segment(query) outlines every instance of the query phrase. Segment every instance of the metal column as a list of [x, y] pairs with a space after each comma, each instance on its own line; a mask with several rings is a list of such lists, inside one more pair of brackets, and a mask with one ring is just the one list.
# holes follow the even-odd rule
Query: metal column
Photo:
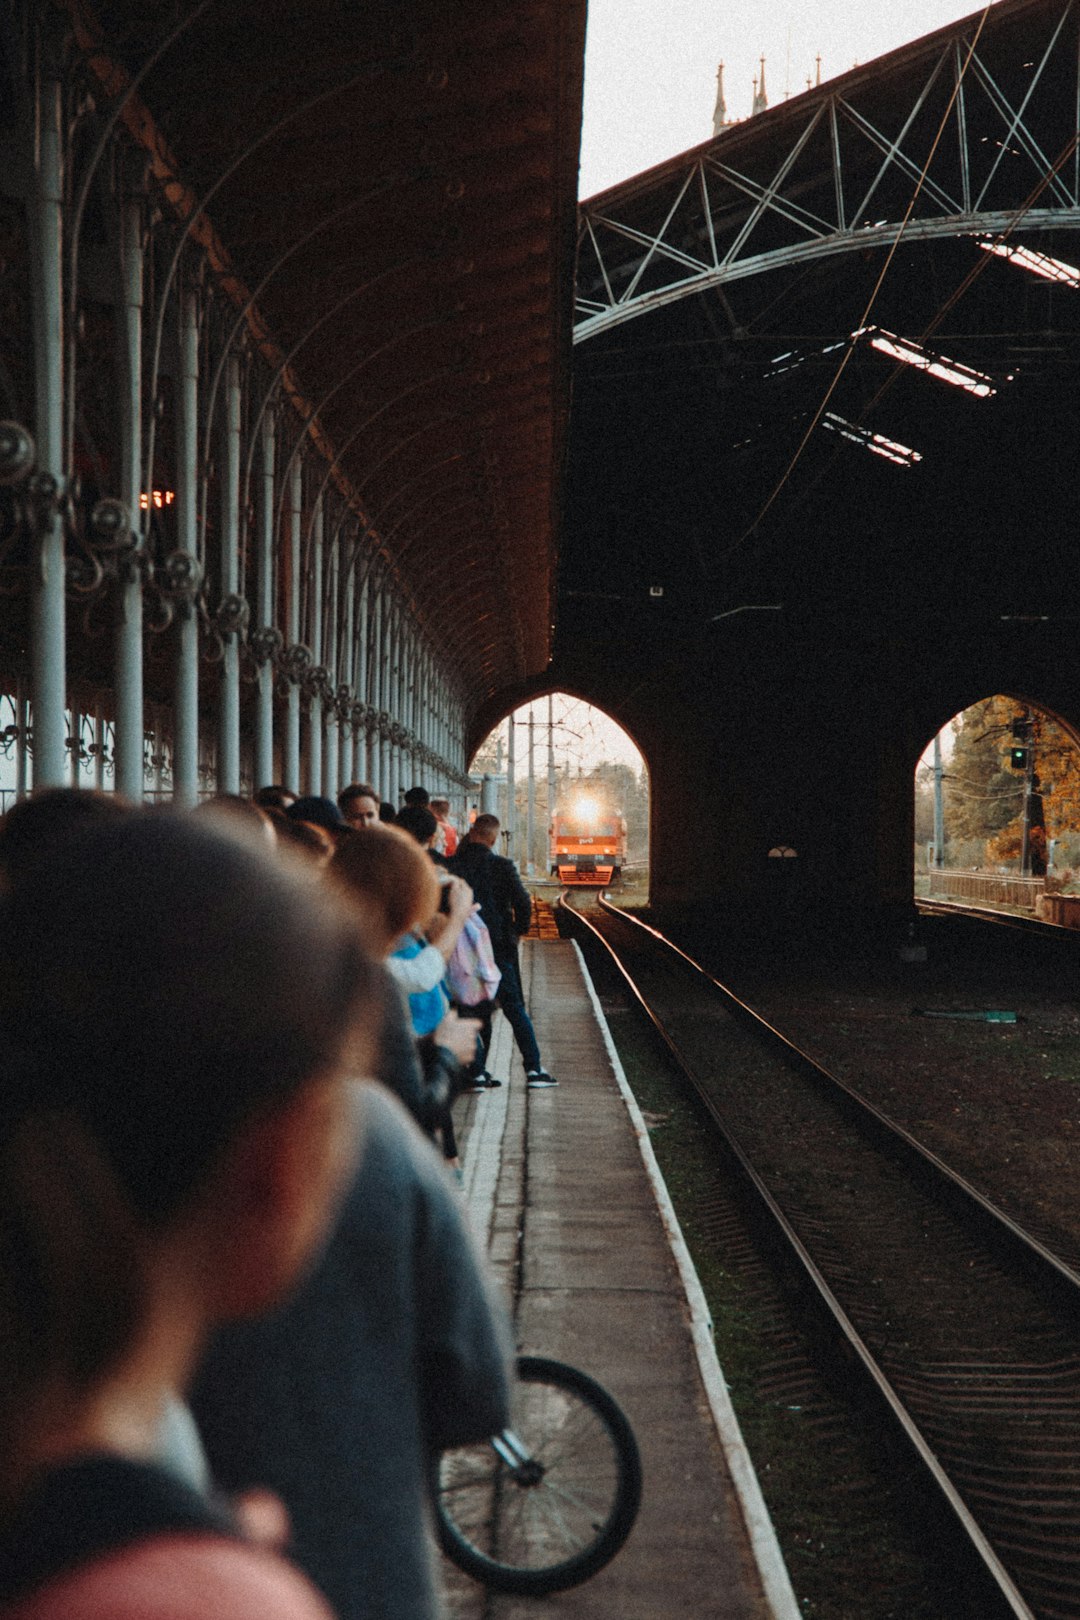
[[[390, 699], [388, 706], [392, 726], [400, 725], [403, 706], [403, 688], [401, 654], [401, 621], [400, 608], [396, 598], [392, 596], [390, 602], [390, 631], [388, 642], [390, 661], [389, 671], [390, 675], [389, 691]], [[403, 752], [400, 742], [390, 741], [390, 767], [391, 801], [399, 806], [405, 789], [403, 777]]]
[[375, 721], [369, 733], [368, 750], [368, 781], [376, 787], [381, 799], [387, 799], [382, 757], [382, 731], [379, 715], [382, 709], [382, 603], [377, 581], [373, 579], [370, 587], [369, 610], [369, 683], [370, 701], [375, 712]]
[[325, 662], [329, 672], [330, 692], [327, 698], [324, 715], [323, 780], [322, 792], [327, 797], [335, 800], [340, 789], [340, 723], [336, 703], [339, 680], [338, 635], [339, 593], [339, 563], [341, 540], [340, 522], [330, 544], [325, 563], [326, 580], [324, 637], [326, 650]]
[[934, 867], [940, 869], [944, 864], [943, 772], [940, 732], [934, 736], [933, 755], [934, 819], [932, 863]]
[[356, 751], [359, 739], [358, 728], [353, 724], [351, 711], [359, 690], [355, 675], [355, 615], [357, 588], [355, 570], [358, 549], [355, 542], [350, 546], [342, 547], [341, 574], [343, 597], [342, 649], [340, 662], [342, 682], [350, 689], [349, 707], [340, 720], [340, 769], [341, 787], [346, 786], [357, 779]]
[[[320, 493], [316, 500], [312, 521], [312, 563], [309, 587], [309, 603], [310, 645], [314, 667], [317, 671], [323, 664], [323, 605], [322, 600], [323, 578], [324, 522], [323, 500]], [[322, 753], [323, 732], [322, 699], [317, 685], [313, 684], [309, 700], [307, 733], [308, 747], [306, 793], [319, 796], [323, 792]]]
[[153, 712], [153, 779], [155, 798], [159, 803], [163, 795], [165, 755], [165, 733], [160, 710], [156, 708]]
[[37, 529], [29, 583], [30, 609], [30, 679], [33, 725], [33, 781], [35, 787], [66, 784], [66, 710], [64, 533], [57, 499], [63, 488], [62, 388], [63, 384], [62, 299], [63, 116], [61, 83], [49, 66], [37, 87], [38, 115], [35, 132], [30, 218], [30, 262], [35, 380], [37, 471], [34, 481], [37, 498]]
[[416, 727], [415, 718], [416, 647], [407, 619], [402, 611], [399, 632], [399, 687], [401, 695], [400, 715], [402, 724], [408, 734], [407, 741], [401, 745], [400, 754], [401, 785], [403, 792], [415, 785], [422, 785], [418, 776], [418, 766], [414, 738]]
[[174, 693], [173, 800], [180, 807], [192, 807], [198, 800], [199, 739], [198, 734], [198, 620], [195, 599], [200, 573], [196, 560], [197, 552], [198, 378], [199, 374], [197, 297], [193, 289], [183, 293], [181, 309], [179, 396], [177, 414], [177, 489], [178, 559], [186, 559], [191, 589], [180, 597], [177, 610], [177, 638]]
[[387, 800], [397, 807], [399, 802], [399, 787], [396, 775], [396, 750], [389, 734], [396, 720], [396, 691], [393, 600], [388, 592], [383, 601], [383, 682], [384, 698], [383, 707], [388, 717], [388, 732], [383, 736], [381, 747], [383, 762], [383, 779], [385, 783]]
[[516, 858], [517, 831], [515, 766], [516, 762], [516, 730], [514, 714], [510, 714], [508, 721], [507, 788], [506, 835], [506, 852], [512, 860]]
[[28, 788], [28, 765], [30, 756], [28, 747], [29, 725], [29, 707], [27, 682], [20, 676], [16, 682], [15, 706], [16, 744], [16, 797], [20, 799], [26, 796]]
[[528, 753], [526, 840], [525, 868], [528, 876], [534, 876], [535, 818], [536, 802], [535, 785], [535, 733], [534, 710], [530, 707], [527, 720]]
[[553, 694], [549, 693], [547, 699], [548, 748], [547, 753], [547, 816], [549, 833], [555, 811], [556, 789], [556, 780], [554, 746], [554, 725]]
[[69, 786], [74, 789], [79, 788], [81, 775], [79, 755], [81, 743], [82, 725], [82, 716], [78, 709], [73, 706], [70, 712]]
[[97, 791], [103, 791], [105, 775], [105, 722], [100, 701], [95, 704], [94, 721], [94, 785]]
[[[376, 605], [377, 634], [376, 655], [376, 678], [379, 695], [378, 704], [380, 714], [389, 714], [388, 603], [384, 585], [380, 590]], [[377, 746], [378, 767], [377, 774], [378, 787], [383, 799], [392, 801], [390, 777], [390, 745], [384, 724], [380, 724]]]
[[[288, 604], [287, 639], [291, 650], [300, 643], [300, 582], [302, 495], [302, 469], [298, 459], [293, 466], [290, 480]], [[300, 689], [295, 677], [290, 680], [286, 701], [283, 758], [283, 779], [285, 787], [297, 794], [301, 791], [300, 770]]]
[[123, 387], [121, 406], [121, 498], [127, 506], [136, 549], [119, 555], [114, 638], [115, 738], [115, 784], [118, 792], [137, 803], [144, 793], [143, 599], [142, 574], [138, 554], [148, 533], [153, 505], [153, 469], [148, 469], [145, 513], [140, 510], [142, 470], [142, 307], [143, 303], [142, 206], [138, 198], [125, 198], [121, 206], [121, 247], [122, 311], [120, 340]]
[[[365, 568], [358, 609], [359, 619], [356, 652], [356, 668], [355, 687], [358, 699], [368, 706], [369, 715], [374, 702], [369, 663], [369, 577]], [[356, 741], [356, 759], [355, 768], [356, 778], [370, 784], [373, 776], [372, 741], [370, 717], [364, 726], [362, 736], [358, 733]]]
[[[273, 411], [268, 411], [264, 419], [262, 435], [262, 471], [256, 575], [256, 629], [266, 632], [272, 631], [274, 616], [274, 594], [273, 590], [276, 432]], [[273, 709], [275, 666], [265, 646], [258, 664], [256, 683], [254, 770], [254, 787], [258, 789], [274, 782]]]
[[[221, 589], [223, 602], [239, 595], [239, 498], [241, 415], [241, 382], [238, 356], [231, 355], [227, 361], [221, 524]], [[220, 671], [219, 739], [217, 767], [218, 792], [238, 794], [240, 787], [240, 660], [239, 629], [224, 624], [220, 627], [223, 649]]]

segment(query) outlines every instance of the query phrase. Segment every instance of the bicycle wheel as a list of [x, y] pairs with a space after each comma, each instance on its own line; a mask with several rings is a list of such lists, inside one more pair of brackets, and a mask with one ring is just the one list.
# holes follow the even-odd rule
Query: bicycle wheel
[[549, 1358], [520, 1356], [510, 1428], [492, 1440], [443, 1453], [437, 1466], [435, 1500], [438, 1535], [444, 1552], [460, 1568], [493, 1590], [539, 1596], [581, 1583], [607, 1564], [624, 1544], [636, 1518], [641, 1498], [641, 1464], [634, 1433], [618, 1404], [595, 1380], [574, 1368]]

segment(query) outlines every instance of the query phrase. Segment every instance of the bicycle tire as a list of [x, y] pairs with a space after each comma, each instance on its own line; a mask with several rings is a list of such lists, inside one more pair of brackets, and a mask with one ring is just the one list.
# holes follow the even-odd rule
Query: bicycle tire
[[613, 1397], [585, 1372], [550, 1358], [523, 1356], [517, 1362], [517, 1383], [510, 1426], [540, 1466], [540, 1477], [523, 1484], [487, 1441], [444, 1453], [437, 1463], [435, 1489], [436, 1526], [441, 1548], [456, 1566], [492, 1590], [536, 1597], [580, 1584], [606, 1565], [623, 1546], [637, 1518], [642, 1486], [640, 1455], [631, 1425]]

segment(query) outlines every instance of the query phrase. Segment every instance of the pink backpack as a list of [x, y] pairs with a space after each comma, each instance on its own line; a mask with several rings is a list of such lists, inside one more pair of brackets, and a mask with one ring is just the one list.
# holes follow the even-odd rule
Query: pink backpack
[[472, 1006], [495, 998], [501, 979], [501, 972], [495, 963], [488, 928], [478, 915], [474, 914], [467, 919], [448, 963], [446, 981], [452, 1000], [459, 1005]]

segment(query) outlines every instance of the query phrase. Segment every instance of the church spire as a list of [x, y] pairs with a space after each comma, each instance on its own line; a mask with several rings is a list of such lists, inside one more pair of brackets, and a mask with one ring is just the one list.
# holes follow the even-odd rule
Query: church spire
[[768, 105], [765, 83], [765, 59], [763, 55], [760, 59], [760, 77], [755, 76], [754, 83], [754, 94], [752, 111], [755, 115], [766, 110]]
[[717, 92], [713, 118], [713, 135], [718, 136], [727, 125], [727, 111], [723, 87], [723, 77], [724, 65], [722, 61], [717, 68]]

